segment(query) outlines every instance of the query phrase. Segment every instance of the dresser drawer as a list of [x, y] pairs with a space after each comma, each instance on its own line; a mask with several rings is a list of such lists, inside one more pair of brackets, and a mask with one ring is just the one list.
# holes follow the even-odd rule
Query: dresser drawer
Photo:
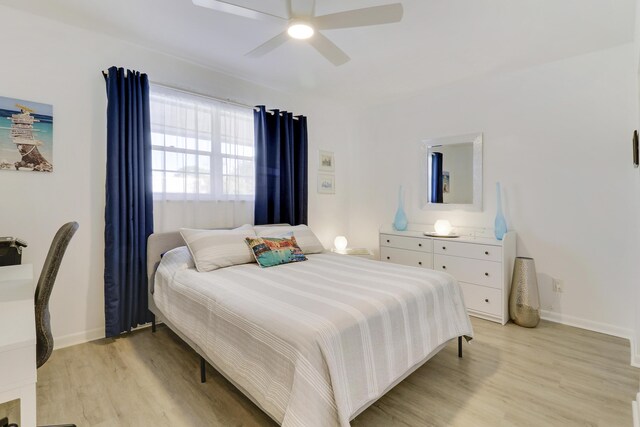
[[487, 286], [495, 288], [502, 289], [502, 264], [497, 262], [479, 260], [436, 254], [434, 257], [434, 269], [446, 272], [454, 276], [459, 281]]
[[459, 282], [461, 288], [464, 296], [465, 305], [469, 309], [501, 317], [503, 308], [502, 292], [498, 289], [461, 282]]
[[388, 234], [380, 234], [380, 246], [381, 246], [418, 251], [432, 253], [432, 239], [413, 237], [399, 236]]
[[502, 248], [498, 246], [456, 242], [452, 241], [434, 240], [434, 253], [439, 254], [455, 256], [469, 258], [501, 262], [502, 258]]
[[380, 249], [380, 258], [382, 261], [411, 266], [428, 268], [432, 268], [432, 254], [409, 250], [386, 247], [382, 246]]

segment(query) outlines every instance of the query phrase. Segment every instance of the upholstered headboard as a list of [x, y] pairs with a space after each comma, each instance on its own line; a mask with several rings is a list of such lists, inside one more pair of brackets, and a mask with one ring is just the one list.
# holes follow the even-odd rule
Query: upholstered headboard
[[162, 255], [168, 251], [177, 247], [185, 246], [185, 243], [181, 235], [177, 230], [176, 232], [155, 233], [149, 236], [147, 244], [147, 269], [149, 292], [153, 294], [154, 288], [154, 279], [156, 270], [160, 262]]
[[[186, 245], [179, 231], [172, 231], [174, 232], [155, 233], [150, 235], [147, 242], [147, 267], [148, 285], [149, 293], [152, 294], [154, 290], [154, 279], [156, 271], [161, 259], [162, 255], [168, 251], [177, 247], [184, 246]], [[269, 226], [290, 226], [286, 223], [279, 223], [277, 224], [269, 224]], [[230, 228], [220, 228], [221, 230]]]

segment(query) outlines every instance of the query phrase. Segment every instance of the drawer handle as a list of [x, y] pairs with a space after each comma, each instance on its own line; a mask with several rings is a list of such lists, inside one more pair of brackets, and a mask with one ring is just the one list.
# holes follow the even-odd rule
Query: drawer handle
[[488, 278], [489, 274], [488, 272], [487, 272], [485, 272], [485, 276], [487, 276]]
[[387, 239], [386, 242], [389, 243], [390, 241], [391, 240]]
[[443, 264], [442, 269], [446, 269], [446, 265], [445, 267]]
[[390, 260], [390, 257], [389, 256], [385, 257], [389, 260]]
[[489, 252], [487, 251], [485, 251], [485, 255], [489, 255]]
[[417, 245], [420, 247], [422, 247], [422, 244], [420, 243]]
[[443, 246], [442, 249], [445, 250], [446, 250], [446, 246]]
[[488, 303], [489, 303], [489, 299], [485, 299], [485, 302]]
[[418, 262], [419, 265], [422, 265], [422, 262]]

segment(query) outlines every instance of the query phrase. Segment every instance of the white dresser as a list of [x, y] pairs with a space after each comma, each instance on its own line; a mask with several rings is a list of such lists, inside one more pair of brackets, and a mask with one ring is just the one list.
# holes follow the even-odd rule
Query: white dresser
[[[382, 261], [443, 271], [449, 273], [457, 279], [463, 291], [466, 306], [470, 315], [505, 324], [509, 320], [508, 301], [514, 261], [516, 254], [516, 234], [512, 231], [508, 232], [501, 241], [491, 237], [480, 237], [462, 236], [458, 238], [436, 238], [424, 236], [423, 231], [408, 231], [398, 232], [389, 227], [380, 229], [380, 257]], [[432, 230], [431, 226], [424, 226], [422, 230]]]

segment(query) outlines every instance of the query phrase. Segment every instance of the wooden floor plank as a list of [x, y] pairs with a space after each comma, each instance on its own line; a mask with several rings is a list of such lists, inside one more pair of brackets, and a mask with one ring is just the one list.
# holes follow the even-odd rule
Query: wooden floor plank
[[[544, 321], [535, 329], [521, 328], [511, 323], [504, 326], [473, 318], [475, 338], [470, 345], [464, 344], [464, 358], [458, 359], [455, 344], [451, 344], [354, 420], [351, 426], [607, 426], [631, 426], [631, 402], [639, 388], [639, 372], [629, 365], [629, 344], [627, 340]], [[55, 351], [51, 358], [38, 372], [38, 424], [71, 422], [84, 426], [272, 426], [276, 424], [214, 370], [208, 367], [208, 381], [204, 384], [199, 383], [199, 356], [166, 327], [160, 327], [155, 335], [149, 330], [140, 330], [118, 339], [105, 339]]]

